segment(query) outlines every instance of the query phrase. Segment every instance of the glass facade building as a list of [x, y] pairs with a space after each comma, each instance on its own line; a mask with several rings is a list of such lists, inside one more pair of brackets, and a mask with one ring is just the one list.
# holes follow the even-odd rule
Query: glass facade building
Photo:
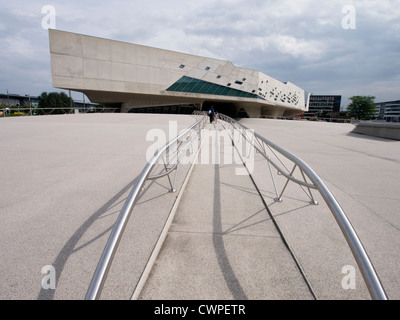
[[392, 101], [376, 103], [375, 104], [377, 111], [376, 116], [378, 119], [382, 119], [387, 121], [388, 122], [400, 122], [400, 100], [396, 100], [398, 101]]
[[229, 83], [225, 86], [220, 85], [202, 80], [197, 79], [185, 76], [179, 79], [179, 80], [169, 87], [166, 91], [170, 91], [192, 93], [205, 94], [225, 96], [238, 97], [258, 99], [266, 100], [256, 94], [255, 94], [240, 90], [229, 87]]
[[310, 97], [309, 108], [308, 112], [305, 113], [305, 115], [320, 115], [324, 113], [336, 112], [340, 112], [341, 100], [341, 95], [333, 96], [311, 95]]

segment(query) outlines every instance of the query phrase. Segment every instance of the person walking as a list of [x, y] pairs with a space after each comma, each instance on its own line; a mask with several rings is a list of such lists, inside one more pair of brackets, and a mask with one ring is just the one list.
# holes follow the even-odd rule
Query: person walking
[[212, 123], [214, 119], [215, 113], [213, 106], [212, 105], [208, 112], [210, 119], [210, 124]]

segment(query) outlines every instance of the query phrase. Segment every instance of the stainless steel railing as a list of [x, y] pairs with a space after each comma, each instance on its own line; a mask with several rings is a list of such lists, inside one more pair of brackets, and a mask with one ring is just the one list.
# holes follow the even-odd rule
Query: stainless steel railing
[[[205, 117], [201, 117], [192, 125], [157, 151], [147, 164], [139, 176], [135, 185], [132, 189], [117, 219], [101, 257], [87, 292], [85, 299], [90, 300], [99, 299], [111, 265], [126, 226], [134, 208], [142, 191], [146, 181], [158, 179], [167, 176], [171, 187], [170, 191], [174, 192], [174, 182], [171, 181], [170, 174], [174, 171], [176, 171], [179, 164], [185, 153], [189, 151], [193, 142], [201, 136], [199, 133], [205, 124]], [[163, 171], [154, 175], [150, 175], [156, 167], [160, 165], [160, 161]]]
[[[374, 268], [362, 244], [349, 220], [337, 201], [321, 179], [304, 161], [258, 134], [235, 120], [225, 115], [220, 114], [219, 119], [230, 125], [232, 130], [237, 130], [248, 142], [252, 143], [255, 149], [260, 154], [267, 160], [268, 164], [276, 168], [279, 174], [284, 176], [287, 180], [281, 192], [278, 194], [274, 179], [272, 179], [277, 194], [276, 201], [282, 201], [283, 194], [289, 181], [299, 184], [310, 198], [312, 204], [317, 204], [312, 195], [311, 189], [318, 190], [329, 208], [340, 228], [345, 238], [360, 269], [370, 294], [373, 299], [380, 300], [387, 300], [386, 294]], [[277, 153], [289, 160], [293, 165], [292, 169], [288, 168], [288, 165], [281, 161]], [[294, 171], [298, 168], [300, 171], [301, 178], [295, 178]], [[273, 158], [266, 153], [267, 149], [271, 151]]]
[[[386, 301], [387, 297], [374, 268], [363, 246], [349, 220], [332, 194], [320, 178], [304, 161], [258, 134], [230, 117], [220, 114], [219, 119], [241, 134], [246, 140], [253, 144], [254, 148], [267, 160], [268, 166], [272, 165], [279, 173], [287, 179], [286, 183], [279, 194], [273, 178], [276, 195], [276, 201], [281, 201], [287, 185], [291, 181], [300, 185], [310, 198], [312, 204], [317, 204], [310, 190], [318, 190], [322, 197], [331, 211], [345, 238], [361, 271], [372, 298]], [[169, 175], [176, 170], [182, 156], [190, 147], [193, 140], [201, 136], [200, 132], [207, 120], [204, 112], [195, 112], [194, 115], [203, 116], [190, 127], [160, 149], [147, 164], [138, 178], [137, 182], [128, 197], [112, 231], [95, 272], [85, 299], [90, 300], [99, 298], [119, 243], [134, 207], [137, 202], [146, 181], [152, 180], [167, 176], [171, 186], [171, 191], [174, 191], [174, 184], [170, 179]], [[150, 175], [156, 164], [163, 155], [169, 155], [171, 149], [175, 150], [167, 161], [163, 158], [164, 171], [158, 174]], [[280, 160], [278, 154], [289, 160], [294, 166], [290, 169], [284, 162]], [[296, 178], [293, 172], [297, 169], [301, 172], [301, 178]], [[267, 148], [275, 156], [276, 160], [267, 154]], [[172, 167], [167, 167], [172, 163]]]

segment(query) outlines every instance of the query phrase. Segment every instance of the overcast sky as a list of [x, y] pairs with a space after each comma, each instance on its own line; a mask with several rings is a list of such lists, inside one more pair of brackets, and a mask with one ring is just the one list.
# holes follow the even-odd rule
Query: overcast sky
[[[400, 99], [400, 0], [294, 0], [290, 1], [278, 0], [149, 0], [145, 1], [127, 0], [106, 1], [82, 0], [56, 1], [0, 0], [0, 93], [9, 93], [37, 95], [44, 91], [60, 91], [52, 87], [48, 38], [48, 31], [43, 27], [55, 22], [55, 29], [123, 41], [230, 61], [237, 66], [261, 71], [281, 81], [289, 81], [314, 94], [342, 94], [342, 107], [348, 106], [348, 97], [355, 95], [376, 95], [376, 102]], [[48, 4], [55, 9], [55, 20], [50, 18], [51, 11], [42, 10]], [[82, 100], [82, 95], [74, 93], [74, 98]]]

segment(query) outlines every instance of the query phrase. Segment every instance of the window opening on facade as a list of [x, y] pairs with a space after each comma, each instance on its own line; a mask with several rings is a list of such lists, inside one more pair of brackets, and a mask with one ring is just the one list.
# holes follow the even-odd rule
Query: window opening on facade
[[230, 84], [227, 86], [225, 86], [210, 82], [185, 76], [184, 76], [165, 90], [167, 91], [183, 92], [216, 95], [231, 96], [249, 98], [264, 99], [253, 93], [248, 92], [241, 90], [230, 88]]

